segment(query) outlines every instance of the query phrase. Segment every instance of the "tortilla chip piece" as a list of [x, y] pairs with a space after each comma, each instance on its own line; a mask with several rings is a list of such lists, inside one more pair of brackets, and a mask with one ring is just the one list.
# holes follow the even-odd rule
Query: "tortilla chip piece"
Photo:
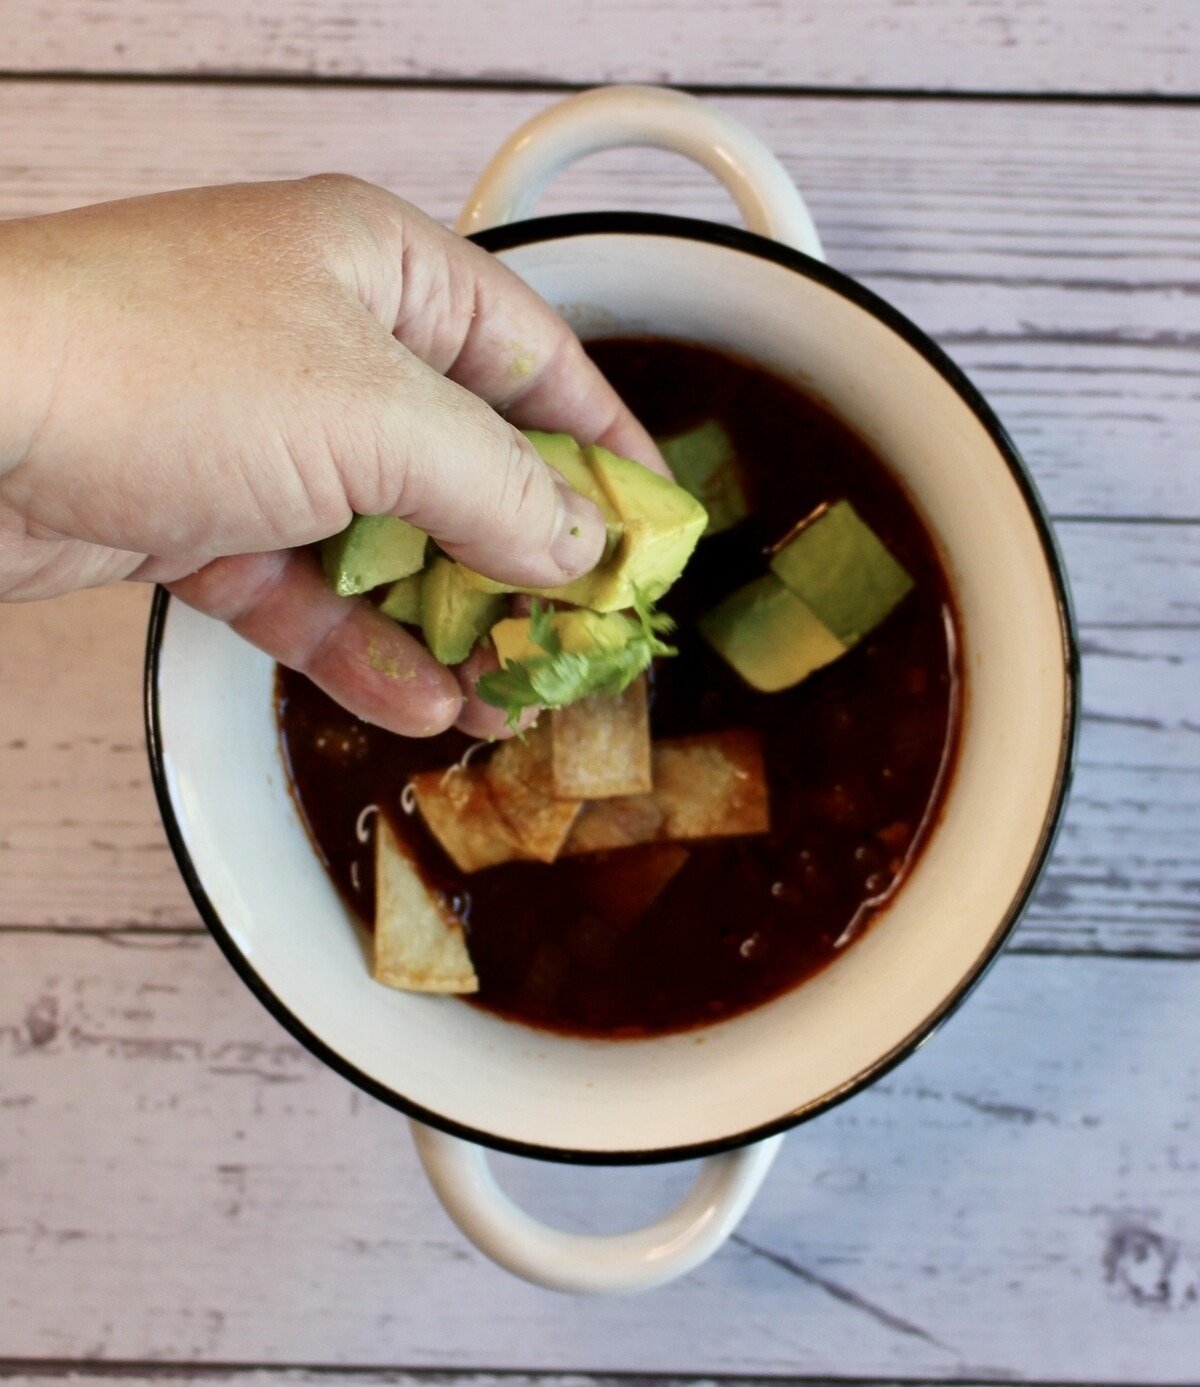
[[527, 856], [498, 809], [483, 771], [473, 766], [455, 766], [447, 769], [420, 773], [410, 778], [416, 804], [430, 830], [459, 870], [468, 873]]
[[550, 714], [553, 791], [561, 799], [597, 799], [648, 793], [652, 790], [651, 748], [646, 679], [642, 675], [618, 696], [595, 694]]
[[447, 907], [445, 900], [426, 885], [391, 825], [381, 815], [376, 824], [376, 911], [372, 976], [379, 982], [397, 989], [458, 994], [477, 992], [480, 986], [468, 952], [462, 921]]
[[578, 864], [584, 875], [581, 885], [589, 906], [606, 924], [619, 928], [633, 925], [648, 911], [688, 860], [690, 854], [687, 848], [674, 842], [639, 846], [620, 851], [619, 856]]
[[651, 749], [654, 786], [652, 794], [597, 801], [586, 805], [562, 851], [564, 856], [653, 842], [674, 842], [713, 837], [754, 835], [769, 830], [769, 798], [759, 736], [751, 730], [737, 729], [659, 742]]
[[656, 747], [653, 761], [654, 795], [665, 816], [660, 838], [670, 841], [722, 836], [741, 836], [765, 833], [770, 828], [768, 791], [759, 735], [747, 729], [735, 729], [663, 742]]
[[551, 736], [548, 716], [543, 716], [535, 726], [526, 732], [523, 739], [515, 737], [500, 745], [483, 770], [493, 801], [511, 834], [526, 854], [539, 861], [550, 863], [556, 859], [582, 807], [581, 801], [555, 798], [551, 774]]
[[564, 856], [624, 848], [655, 841], [659, 836], [665, 815], [652, 794], [598, 800], [584, 805], [560, 854]]

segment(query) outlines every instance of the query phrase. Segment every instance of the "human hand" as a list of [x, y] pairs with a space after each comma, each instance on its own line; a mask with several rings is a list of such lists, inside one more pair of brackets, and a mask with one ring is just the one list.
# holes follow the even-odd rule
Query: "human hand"
[[363, 600], [336, 597], [305, 546], [343, 528], [353, 513], [401, 515], [432, 534], [447, 552], [492, 577], [526, 585], [557, 586], [588, 570], [600, 557], [605, 529], [599, 513], [546, 468], [515, 425], [567, 432], [664, 470], [656, 448], [551, 309], [499, 262], [386, 191], [350, 178], [326, 176], [296, 182], [195, 189], [0, 224], [0, 599], [34, 599], [122, 578], [162, 582], [183, 601], [222, 620], [279, 661], [302, 671], [357, 715], [403, 734], [428, 735], [455, 723], [476, 735], [499, 735], [504, 716], [472, 696], [480, 652], [457, 675], [437, 664], [418, 641]]

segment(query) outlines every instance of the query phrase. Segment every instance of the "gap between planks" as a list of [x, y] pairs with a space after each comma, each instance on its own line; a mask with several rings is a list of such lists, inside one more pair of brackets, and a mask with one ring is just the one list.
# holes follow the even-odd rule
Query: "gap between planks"
[[[181, 84], [218, 87], [259, 86], [401, 91], [524, 93], [566, 96], [604, 84], [603, 79], [572, 81], [546, 78], [416, 77], [300, 73], [267, 68], [243, 70], [94, 71], [83, 68], [0, 69], [0, 82], [165, 85]], [[799, 101], [824, 99], [975, 103], [1022, 103], [1040, 105], [1154, 106], [1200, 107], [1200, 91], [1173, 93], [1147, 89], [1140, 91], [1041, 91], [1031, 88], [973, 88], [816, 84], [800, 85], [748, 83], [652, 82], [700, 97], [776, 98]]]
[[1029, 94], [1196, 94], [1199, 36], [1189, 0], [995, 0], [963, 5], [962, 0], [840, 0], [836, 5], [730, 0], [699, 8], [690, 0], [605, 0], [474, 0], [469, 25], [439, 0], [264, 0], [249, 9], [233, 0], [177, 0], [169, 6], [140, 0], [57, 0], [5, 0], [9, 23], [4, 59], [9, 71], [133, 72], [377, 79], [516, 87], [652, 81], [725, 90], [1017, 91]]
[[[1200, 794], [1189, 690], [1200, 655], [1200, 616], [1190, 579], [1200, 555], [1189, 542], [1196, 531], [1075, 525], [1060, 531], [1078, 590], [1085, 664], [1085, 721], [1073, 797], [1055, 854], [1011, 947], [1024, 953], [1172, 957], [1200, 952], [1200, 899], [1197, 895], [1194, 820]], [[65, 598], [40, 608], [0, 609], [0, 682], [6, 686], [13, 729], [0, 743], [0, 780], [10, 791], [0, 835], [0, 920], [19, 931], [101, 932], [115, 947], [164, 948], [179, 930], [201, 930], [168, 851], [150, 790], [140, 724], [140, 658], [148, 593], [127, 585]], [[1087, 624], [1089, 615], [1110, 616], [1124, 625], [1102, 631]], [[94, 675], [85, 687], [77, 677], [81, 660]], [[1158, 616], [1170, 626], [1152, 631], [1142, 622]]]
[[[808, 200], [834, 264], [883, 294], [951, 352], [992, 403], [1029, 459], [1052, 511], [1062, 516], [1200, 517], [1200, 471], [1192, 470], [1200, 383], [1192, 294], [1168, 286], [1200, 285], [1194, 227], [1200, 215], [1200, 110], [859, 101], [815, 100], [802, 105], [773, 97], [715, 103], [752, 126], [780, 157]], [[0, 83], [0, 217], [27, 215], [192, 184], [291, 177], [335, 167], [398, 190], [439, 219], [450, 220], [499, 140], [551, 99], [509, 91], [360, 91], [280, 86], [13, 82]], [[704, 171], [659, 151], [621, 150], [590, 157], [554, 184], [540, 211], [622, 206], [724, 221], [736, 215], [727, 196]]]
[[[1195, 406], [1200, 384], [1192, 353], [1142, 346], [1137, 333], [1189, 331], [1185, 299], [1167, 293], [1017, 290], [1002, 285], [1034, 268], [1142, 282], [1200, 280], [1190, 228], [1200, 207], [1181, 172], [1196, 160], [1195, 115], [1178, 111], [1107, 112], [959, 105], [955, 121], [921, 103], [813, 101], [801, 121], [786, 100], [724, 103], [755, 122], [804, 184], [838, 262], [891, 295], [946, 342], [982, 326], [1007, 344], [973, 347], [961, 356], [1009, 423], [1059, 516], [1079, 516], [1062, 530], [1084, 621], [1097, 616], [1111, 633], [1085, 674], [1085, 695], [1099, 715], [1087, 724], [1074, 805], [1049, 877], [1018, 940], [1139, 952], [1149, 935], [1174, 954], [1182, 937], [1200, 939], [1187, 820], [1197, 806], [1187, 681], [1194, 667], [1194, 493]], [[500, 93], [375, 93], [123, 86], [119, 83], [0, 86], [0, 142], [19, 162], [0, 168], [0, 214], [35, 210], [202, 179], [279, 176], [335, 164], [408, 190], [438, 215], [449, 216], [497, 138], [544, 101]], [[21, 803], [20, 845], [6, 860], [26, 882], [8, 886], [8, 922], [31, 921], [47, 891], [57, 902], [47, 925], [181, 927], [194, 919], [171, 865], [145, 782], [134, 666], [142, 632], [124, 625], [111, 688], [130, 704], [103, 722], [104, 747], [79, 734], [90, 694], [71, 693], [62, 670], [57, 700], [28, 689], [25, 716], [42, 727], [23, 782], [33, 795], [60, 795], [52, 814]], [[552, 207], [639, 200], [661, 210], [727, 216], [721, 194], [688, 166], [613, 154], [581, 166], [551, 196]], [[990, 292], [937, 282], [948, 263], [993, 280]], [[47, 667], [59, 663], [32, 630], [26, 648]], [[1006, 197], [998, 218], [995, 185], [1002, 173]], [[104, 800], [79, 803], [79, 783]], [[1188, 524], [1148, 525], [1151, 514]], [[1046, 339], [1011, 341], [1017, 329]], [[60, 630], [48, 611], [38, 624]]]
[[[1196, 974], [1157, 963], [1076, 968], [1007, 957], [934, 1042], [855, 1099], [811, 1121], [784, 1150], [736, 1242], [692, 1276], [654, 1295], [591, 1302], [545, 1295], [504, 1276], [461, 1242], [429, 1195], [397, 1115], [357, 1093], [278, 1030], [212, 948], [188, 947], [187, 956], [109, 955], [92, 941], [0, 946], [6, 1209], [0, 1219], [0, 1257], [21, 1274], [0, 1280], [0, 1331], [10, 1358], [357, 1364], [483, 1371], [500, 1362], [546, 1373], [640, 1370], [661, 1378], [808, 1376], [889, 1381], [972, 1378], [1195, 1381], [1198, 1259], [1193, 1143], [1200, 1102], [1200, 1070], [1188, 1027]], [[683, 1193], [691, 1167], [580, 1170], [499, 1158], [504, 1185], [554, 1225], [597, 1232], [630, 1226]]]
[[[916, 1378], [780, 1374], [728, 1376], [573, 1370], [534, 1372], [518, 1368], [493, 1368], [462, 1370], [325, 1364], [202, 1363], [158, 1360], [29, 1359], [0, 1359], [0, 1382], [16, 1387], [60, 1381], [79, 1387], [87, 1382], [145, 1384], [184, 1380], [233, 1387], [256, 1387], [261, 1384], [325, 1387], [338, 1381], [399, 1387], [775, 1387], [784, 1382], [790, 1387], [1083, 1387], [1078, 1381], [985, 1376]], [[1179, 1384], [1138, 1382], [1127, 1387], [1178, 1387]], [[1124, 1387], [1119, 1382], [1104, 1387]]]

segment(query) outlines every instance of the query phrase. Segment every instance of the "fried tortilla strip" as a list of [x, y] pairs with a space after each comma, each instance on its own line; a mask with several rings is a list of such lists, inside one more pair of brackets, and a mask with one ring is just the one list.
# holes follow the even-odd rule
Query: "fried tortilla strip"
[[395, 988], [426, 992], [464, 994], [478, 991], [479, 985], [466, 944], [463, 924], [439, 895], [427, 886], [390, 824], [381, 815], [376, 824], [376, 911], [372, 976], [379, 982]]
[[711, 837], [754, 835], [769, 829], [768, 790], [758, 734], [749, 730], [735, 729], [660, 742], [652, 748], [654, 789], [650, 794], [597, 801], [586, 805], [561, 853], [565, 856], [654, 842], [672, 842]]
[[598, 799], [649, 793], [652, 788], [651, 749], [646, 680], [642, 675], [620, 695], [594, 694], [550, 714], [553, 791], [560, 799]]
[[550, 863], [556, 859], [582, 807], [581, 799], [556, 799], [551, 776], [551, 736], [549, 715], [544, 714], [537, 724], [526, 732], [523, 739], [515, 737], [501, 744], [484, 768], [483, 772], [494, 803], [512, 835], [526, 854], [539, 861]]
[[460, 871], [468, 873], [505, 862], [528, 857], [498, 809], [482, 770], [472, 766], [455, 766], [447, 769], [420, 773], [410, 778], [416, 804], [430, 830]]
[[690, 857], [687, 847], [674, 843], [644, 845], [621, 850], [617, 856], [600, 858], [577, 865], [583, 876], [577, 879], [590, 908], [608, 925], [622, 929], [637, 922], [662, 894]]
[[665, 816], [660, 836], [665, 842], [723, 836], [749, 836], [769, 831], [769, 797], [759, 735], [750, 729], [732, 729], [660, 743], [655, 749], [653, 761], [654, 795]]
[[584, 805], [560, 854], [565, 856], [630, 847], [638, 844], [654, 842], [660, 836], [664, 815], [653, 794], [598, 800]]

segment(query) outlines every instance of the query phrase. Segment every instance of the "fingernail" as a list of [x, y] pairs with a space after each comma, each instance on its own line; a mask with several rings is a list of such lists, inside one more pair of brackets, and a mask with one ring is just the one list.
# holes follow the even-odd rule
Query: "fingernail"
[[605, 539], [605, 523], [596, 506], [571, 488], [565, 481], [557, 480], [558, 508], [554, 535], [550, 547], [550, 555], [567, 580], [591, 571], [602, 555]]

